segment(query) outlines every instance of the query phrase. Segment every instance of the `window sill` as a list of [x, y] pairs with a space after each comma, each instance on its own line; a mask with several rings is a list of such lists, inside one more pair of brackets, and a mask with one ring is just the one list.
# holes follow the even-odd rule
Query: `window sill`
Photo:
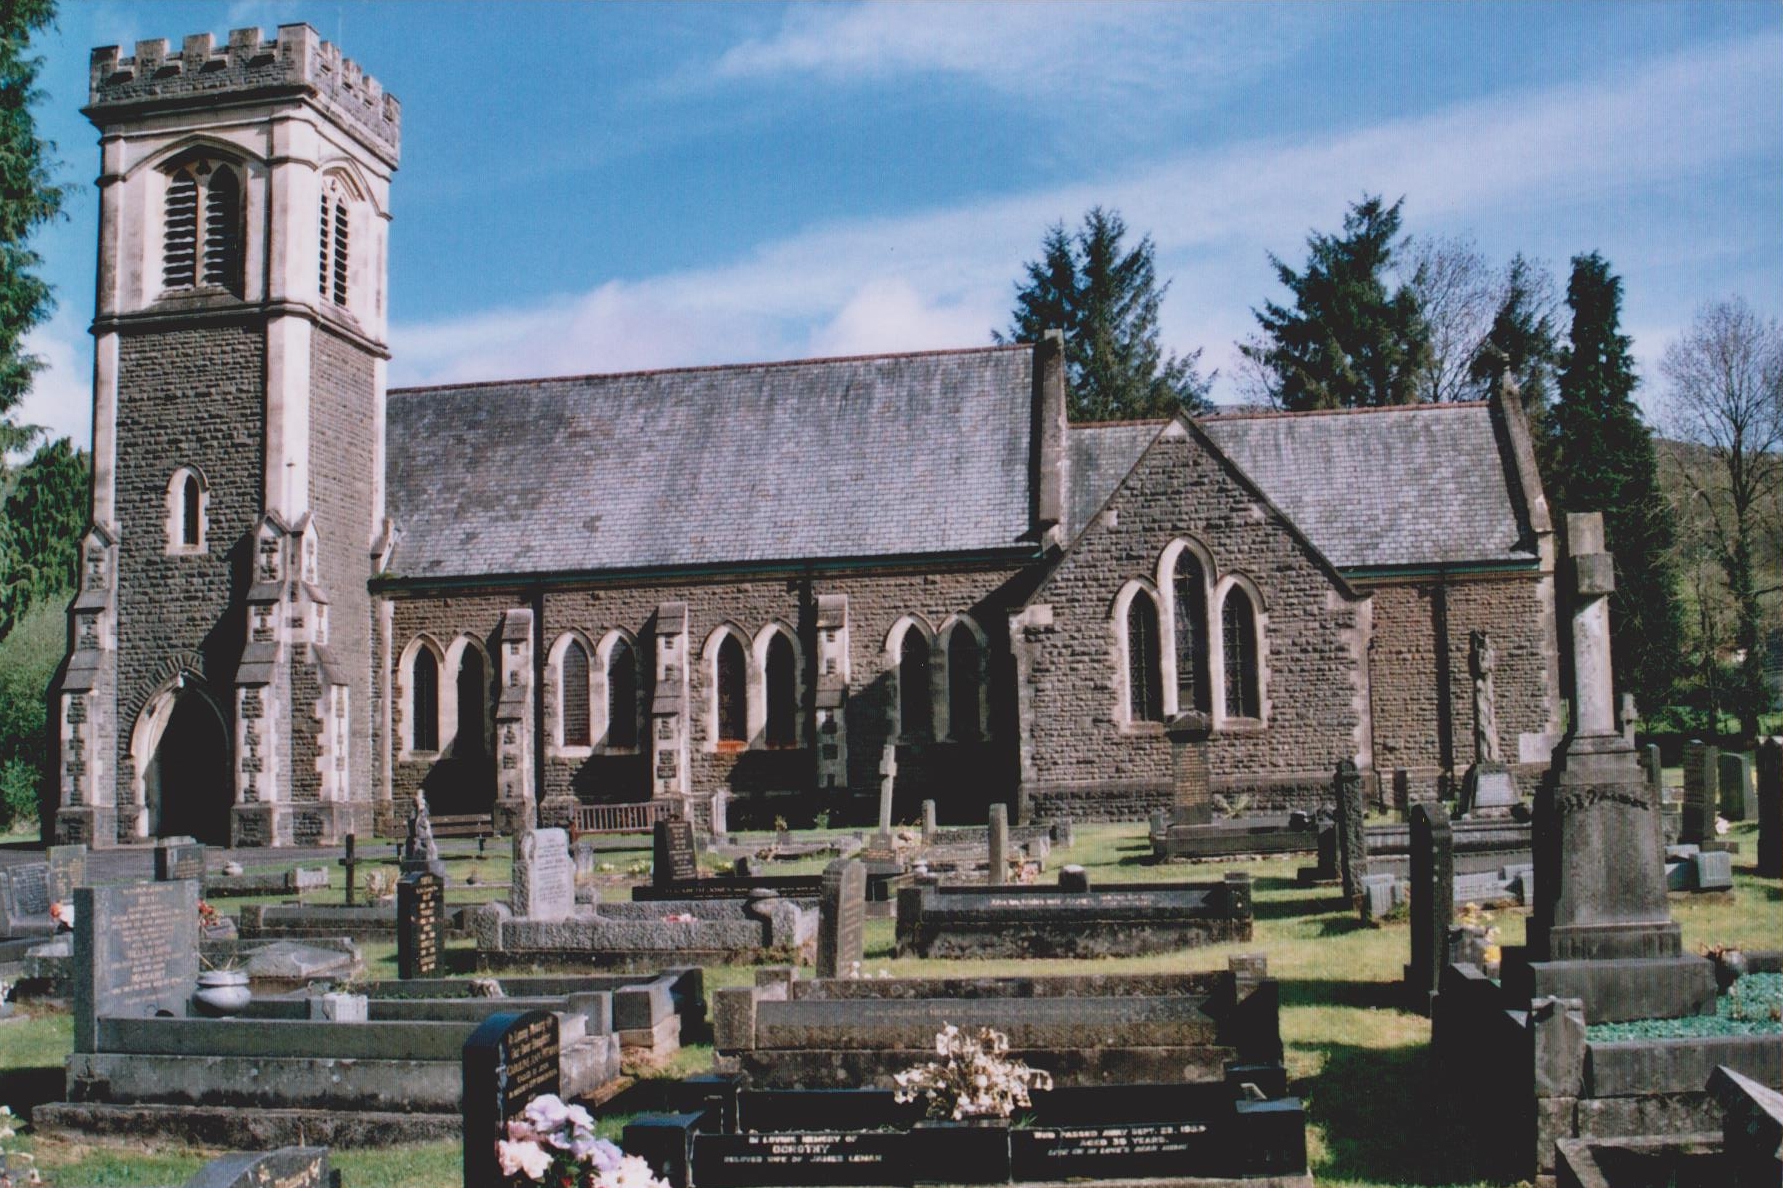
[[398, 762], [421, 763], [428, 763], [437, 762], [441, 757], [441, 751], [405, 751], [398, 754]]
[[1143, 737], [1162, 737], [1165, 732], [1164, 724], [1160, 722], [1145, 720], [1139, 721], [1128, 721], [1120, 724], [1120, 732], [1124, 735]]
[[202, 556], [208, 553], [207, 546], [202, 545], [179, 545], [171, 546], [166, 549], [166, 555], [177, 557]]
[[1267, 721], [1261, 718], [1247, 717], [1229, 717], [1221, 720], [1214, 728], [1214, 734], [1261, 734], [1267, 730]]
[[558, 745], [549, 748], [547, 757], [552, 759], [573, 760], [587, 759], [595, 753], [595, 748], [590, 745], [576, 745], [566, 746]]

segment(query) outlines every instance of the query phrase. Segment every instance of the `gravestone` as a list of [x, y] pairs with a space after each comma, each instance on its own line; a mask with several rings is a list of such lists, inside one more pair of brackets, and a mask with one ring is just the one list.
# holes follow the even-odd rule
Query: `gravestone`
[[206, 872], [206, 846], [188, 837], [157, 840], [154, 850], [154, 876], [157, 881], [196, 880], [202, 883]]
[[1620, 698], [1620, 712], [1619, 719], [1624, 739], [1629, 746], [1635, 746], [1635, 728], [1639, 718], [1636, 702], [1632, 693], [1623, 692]]
[[497, 1158], [497, 1143], [507, 1138], [507, 1124], [519, 1116], [532, 1101], [541, 1096], [560, 1093], [559, 1020], [554, 1012], [536, 1010], [524, 1012], [503, 1012], [489, 1016], [465, 1042], [462, 1057], [463, 1167], [465, 1188], [516, 1187], [530, 1182], [522, 1176], [509, 1177], [502, 1175]]
[[1007, 811], [1005, 804], [998, 803], [990, 806], [988, 821], [988, 853], [987, 884], [1000, 887], [1007, 881], [1008, 863], [1008, 834]]
[[1396, 876], [1389, 874], [1371, 874], [1363, 877], [1358, 902], [1361, 918], [1366, 923], [1384, 920], [1399, 903], [1399, 882]]
[[1527, 961], [1518, 967], [1518, 995], [1582, 999], [1586, 1017], [1595, 1023], [1713, 1013], [1715, 998], [1713, 971], [1705, 958], [1683, 956], [1680, 927], [1669, 917], [1659, 801], [1639, 769], [1633, 749], [1615, 728], [1608, 600], [1615, 587], [1613, 559], [1605, 549], [1601, 515], [1593, 513], [1566, 515], [1566, 591], [1571, 623], [1573, 726], [1554, 754], [1553, 771], [1538, 800], [1533, 832], [1538, 897], [1528, 927]]
[[925, 843], [930, 842], [934, 837], [938, 830], [937, 809], [935, 800], [925, 799], [922, 803], [922, 836]]
[[1407, 769], [1397, 768], [1392, 771], [1392, 791], [1393, 809], [1400, 814], [1402, 819], [1409, 820], [1411, 800], [1410, 783], [1410, 774]]
[[1705, 892], [1730, 891], [1734, 889], [1732, 862], [1732, 855], [1725, 851], [1699, 851], [1691, 860], [1695, 868], [1694, 890]]
[[1432, 996], [1436, 993], [1448, 954], [1448, 938], [1454, 906], [1453, 833], [1447, 812], [1438, 804], [1415, 805], [1411, 819], [1411, 959], [1405, 969], [1405, 981], [1411, 1007], [1423, 1014], [1430, 1014]]
[[74, 1051], [94, 1052], [98, 1017], [145, 1017], [164, 1012], [183, 1018], [199, 972], [199, 885], [193, 880], [77, 888], [75, 893], [74, 988]]
[[345, 837], [343, 857], [337, 861], [344, 869], [345, 875], [344, 904], [349, 907], [355, 906], [357, 865], [356, 846], [356, 834], [348, 833]]
[[1679, 843], [1699, 845], [1715, 839], [1714, 821], [1719, 808], [1719, 753], [1716, 747], [1705, 745], [1699, 740], [1692, 740], [1685, 745], [1683, 757], [1683, 815]]
[[86, 870], [87, 848], [83, 843], [49, 846], [46, 853], [48, 864], [49, 892], [53, 901], [72, 904], [74, 888], [86, 882]]
[[11, 935], [16, 927], [23, 934], [41, 931], [48, 926], [50, 907], [52, 903], [50, 870], [49, 863], [31, 863], [0, 871], [0, 935]]
[[1361, 893], [1361, 880], [1368, 872], [1362, 780], [1354, 760], [1346, 757], [1338, 763], [1333, 784], [1336, 806], [1336, 831], [1339, 871], [1345, 902], [1353, 904]]
[[1756, 790], [1758, 825], [1756, 872], [1760, 877], [1783, 878], [1783, 738], [1771, 737], [1761, 741], [1758, 750]]
[[1189, 711], [1177, 715], [1164, 727], [1172, 749], [1173, 823], [1190, 826], [1211, 824], [1214, 819], [1207, 748], [1211, 730], [1211, 716], [1197, 711]]
[[292, 1146], [265, 1152], [233, 1153], [210, 1161], [185, 1183], [184, 1188], [329, 1188], [331, 1181], [328, 1149], [324, 1147], [300, 1147]]
[[1663, 791], [1663, 767], [1660, 749], [1657, 744], [1646, 744], [1637, 750], [1640, 765], [1647, 781], [1658, 791]]
[[561, 828], [523, 830], [515, 836], [509, 907], [515, 916], [536, 921], [557, 921], [569, 918], [575, 911], [574, 865], [569, 853], [568, 834]]
[[439, 946], [444, 903], [444, 880], [427, 870], [402, 876], [397, 885], [397, 963], [399, 979], [436, 976], [439, 965]]
[[1513, 774], [1502, 758], [1498, 734], [1494, 680], [1496, 653], [1486, 632], [1477, 630], [1470, 633], [1470, 668], [1473, 679], [1474, 739], [1475, 757], [1464, 776], [1459, 808], [1462, 816], [1479, 819], [1508, 818], [1513, 807], [1522, 802]]
[[1756, 818], [1756, 807], [1752, 782], [1752, 764], [1749, 757], [1740, 753], [1722, 752], [1719, 757], [1719, 798], [1721, 815], [1730, 821], [1745, 821]]
[[1066, 864], [1060, 870], [1058, 878], [1058, 887], [1063, 892], [1072, 892], [1087, 893], [1090, 889], [1089, 879], [1084, 867], [1078, 864]]
[[414, 798], [414, 810], [408, 822], [408, 830], [400, 863], [401, 874], [429, 872], [445, 879], [447, 869], [440, 857], [431, 826], [429, 811], [424, 793], [418, 790]]
[[679, 819], [659, 819], [654, 826], [652, 879], [655, 886], [662, 887], [674, 883], [694, 880], [699, 877], [695, 836], [692, 823]]
[[866, 881], [866, 868], [859, 860], [848, 859], [831, 862], [824, 871], [820, 893], [816, 964], [817, 977], [822, 978], [844, 977], [863, 960]]
[[874, 874], [899, 870], [899, 865], [892, 830], [894, 784], [897, 770], [896, 745], [888, 741], [882, 748], [878, 771], [879, 783], [878, 828], [859, 853]]

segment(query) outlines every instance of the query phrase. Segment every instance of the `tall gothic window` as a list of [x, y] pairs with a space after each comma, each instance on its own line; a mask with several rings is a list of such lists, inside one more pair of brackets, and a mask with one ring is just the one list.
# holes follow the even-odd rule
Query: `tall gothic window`
[[455, 753], [462, 757], [481, 757], [485, 751], [485, 692], [486, 688], [483, 657], [475, 647], [465, 646], [461, 654], [457, 679], [457, 729]]
[[926, 736], [932, 732], [933, 724], [930, 670], [931, 652], [929, 643], [916, 627], [905, 630], [901, 643], [898, 673], [900, 732], [906, 739]]
[[765, 668], [766, 698], [765, 733], [767, 746], [774, 748], [790, 748], [797, 744], [797, 679], [794, 649], [785, 635], [775, 632], [768, 642]]
[[1261, 716], [1255, 611], [1251, 599], [1241, 587], [1233, 586], [1227, 592], [1222, 611], [1222, 619], [1225, 677], [1224, 691], [1226, 714], [1230, 717], [1257, 718]]
[[615, 640], [609, 652], [607, 666], [607, 726], [606, 745], [611, 748], [633, 749], [639, 745], [638, 712], [638, 669], [636, 656], [630, 644], [623, 637]]
[[201, 500], [202, 495], [199, 483], [195, 475], [188, 473], [182, 482], [180, 543], [185, 547], [197, 548], [202, 542]]
[[586, 747], [592, 744], [592, 731], [590, 697], [590, 666], [588, 653], [579, 640], [572, 639], [565, 645], [560, 662], [560, 693], [562, 745], [570, 747]]
[[746, 658], [742, 644], [735, 636], [727, 632], [720, 642], [716, 657], [717, 738], [721, 742], [747, 742], [747, 685]]
[[430, 649], [423, 647], [417, 651], [411, 666], [411, 749], [415, 751], [437, 751], [439, 746], [439, 665]]
[[1211, 712], [1207, 612], [1204, 577], [1200, 562], [1191, 554], [1182, 551], [1177, 558], [1173, 585], [1175, 598], [1175, 652], [1177, 667], [1178, 707], [1183, 711]]
[[965, 625], [955, 625], [948, 640], [948, 702], [950, 735], [956, 741], [976, 741], [981, 735], [980, 713], [981, 695], [981, 650], [973, 632]]
[[233, 167], [205, 160], [194, 160], [168, 175], [163, 224], [163, 286], [170, 290], [212, 286], [240, 295], [242, 288], [243, 201], [241, 179]]
[[1162, 684], [1158, 613], [1156, 604], [1148, 593], [1141, 591], [1134, 595], [1127, 610], [1128, 712], [1131, 721], [1163, 721]]
[[324, 184], [319, 213], [319, 292], [323, 300], [345, 307], [348, 297], [348, 257], [350, 222], [346, 191], [337, 177], [330, 177]]

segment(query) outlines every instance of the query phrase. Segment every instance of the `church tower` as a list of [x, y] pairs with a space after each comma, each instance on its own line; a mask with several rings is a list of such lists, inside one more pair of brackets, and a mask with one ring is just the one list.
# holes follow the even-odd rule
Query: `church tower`
[[54, 694], [58, 719], [59, 839], [103, 845], [181, 834], [240, 845], [323, 844], [372, 825], [380, 737], [373, 659], [383, 645], [367, 582], [387, 542], [383, 491], [389, 186], [399, 158], [400, 105], [331, 44], [300, 23], [264, 41], [258, 29], [234, 30], [221, 48], [207, 35], [138, 43], [131, 58], [112, 46], [92, 52], [87, 115], [99, 129], [102, 160], [95, 338], [92, 523], [83, 544], [80, 592], [70, 610], [69, 654]]

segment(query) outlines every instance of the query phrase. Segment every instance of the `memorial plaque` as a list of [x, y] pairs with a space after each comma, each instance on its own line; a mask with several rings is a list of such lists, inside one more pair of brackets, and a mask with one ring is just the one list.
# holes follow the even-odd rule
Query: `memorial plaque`
[[575, 867], [570, 855], [567, 832], [560, 828], [526, 830], [515, 836], [510, 908], [517, 917], [547, 921], [564, 920], [575, 913]]
[[402, 979], [434, 976], [438, 970], [440, 932], [443, 909], [444, 881], [430, 871], [404, 876], [397, 884], [397, 909], [398, 913], [397, 954], [398, 976]]
[[694, 1164], [699, 1188], [789, 1188], [809, 1185], [842, 1188], [851, 1186], [911, 1184], [913, 1175], [943, 1183], [949, 1179], [944, 1169], [910, 1168], [910, 1135], [883, 1131], [843, 1132], [781, 1132], [697, 1135], [694, 1139]]
[[865, 865], [857, 860], [850, 859], [830, 863], [824, 872], [820, 894], [816, 970], [818, 978], [846, 977], [863, 959], [866, 880]]
[[98, 1017], [148, 1017], [164, 1011], [183, 1018], [199, 972], [198, 884], [190, 879], [181, 881], [78, 888], [75, 893], [74, 992], [75, 1052], [93, 1052]]
[[1017, 1129], [1010, 1132], [1012, 1178], [1017, 1181], [1061, 1181], [1081, 1177], [1099, 1180], [1184, 1177], [1218, 1165], [1221, 1153], [1216, 1136], [1207, 1123], [1178, 1122], [1174, 1123], [1134, 1123], [1062, 1128]]
[[170, 881], [186, 879], [203, 881], [206, 871], [206, 847], [201, 843], [189, 840], [182, 841], [164, 840], [156, 843], [154, 858], [154, 872], [156, 881]]
[[698, 879], [697, 853], [692, 825], [687, 821], [665, 819], [657, 822], [654, 828], [653, 881], [660, 885], [672, 882]]
[[531, 1183], [523, 1176], [509, 1177], [502, 1175], [497, 1158], [497, 1143], [507, 1137], [507, 1125], [539, 1096], [560, 1093], [559, 1023], [556, 1014], [546, 1011], [500, 1012], [487, 1018], [465, 1043], [462, 1059], [463, 1170], [465, 1188], [509, 1187]]

